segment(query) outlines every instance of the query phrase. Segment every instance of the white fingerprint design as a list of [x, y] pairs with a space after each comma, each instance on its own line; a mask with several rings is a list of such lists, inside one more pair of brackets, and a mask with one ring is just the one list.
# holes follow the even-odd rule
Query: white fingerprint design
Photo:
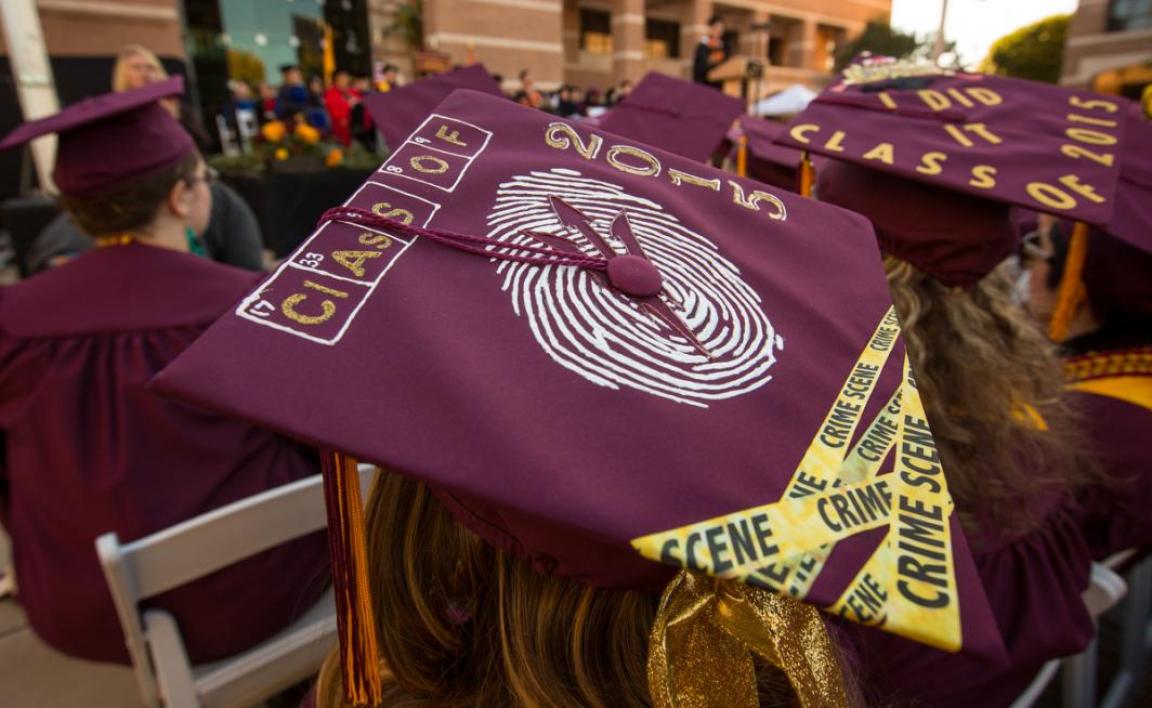
[[690, 230], [655, 202], [626, 194], [619, 185], [582, 177], [579, 172], [559, 168], [518, 176], [500, 185], [496, 201], [488, 219], [489, 237], [512, 243], [539, 243], [524, 233], [534, 231], [565, 237], [587, 254], [597, 255], [596, 247], [574, 229], [563, 225], [550, 205], [550, 196], [558, 197], [591, 219], [593, 229], [618, 253], [626, 253], [625, 245], [609, 234], [611, 220], [624, 210], [638, 242], [663, 276], [667, 301], [707, 353], [633, 299], [607, 287], [599, 276], [572, 266], [546, 266], [500, 261], [498, 270], [503, 276], [503, 289], [511, 294], [515, 314], [526, 318], [538, 343], [557, 363], [596, 384], [616, 389], [623, 386], [686, 404], [707, 407], [707, 402], [735, 397], [759, 388], [771, 379], [769, 371], [784, 343], [762, 310], [759, 295], [742, 280], [736, 266], [724, 258], [707, 238]]

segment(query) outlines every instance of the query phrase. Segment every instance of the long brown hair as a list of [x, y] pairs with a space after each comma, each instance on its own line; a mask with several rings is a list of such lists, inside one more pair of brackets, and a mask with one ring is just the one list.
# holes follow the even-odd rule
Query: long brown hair
[[999, 269], [968, 290], [948, 287], [903, 261], [886, 255], [885, 266], [892, 298], [903, 326], [904, 337], [957, 508], [967, 529], [974, 532], [992, 525], [1004, 532], [1020, 534], [1036, 526], [1040, 519], [1028, 510], [1028, 503], [1053, 491], [1069, 491], [1092, 478], [1092, 464], [1081, 441], [1080, 427], [1063, 394], [1063, 377], [1055, 347], [1011, 299], [1011, 282]]
[[[650, 705], [646, 671], [648, 641], [659, 598], [644, 592], [595, 588], [570, 579], [535, 572], [528, 563], [490, 547], [454, 519], [424, 485], [383, 469], [378, 473], [368, 505], [369, 573], [373, 588], [385, 683], [383, 706], [393, 708], [425, 706], [553, 706], [565, 708], [642, 708]], [[320, 708], [344, 708], [338, 656], [333, 652], [322, 667], [316, 692]], [[769, 666], [759, 666], [762, 706], [787, 706], [796, 703], [785, 675]]]

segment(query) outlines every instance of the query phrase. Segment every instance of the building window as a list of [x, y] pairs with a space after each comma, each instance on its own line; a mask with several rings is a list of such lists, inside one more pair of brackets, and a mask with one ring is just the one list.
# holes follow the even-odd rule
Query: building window
[[592, 54], [609, 55], [613, 53], [613, 45], [611, 23], [611, 13], [604, 11], [589, 9], [580, 9], [580, 49]]
[[650, 19], [646, 20], [646, 53], [648, 58], [658, 59], [680, 58], [680, 40], [681, 28], [679, 23], [668, 21]]
[[1112, 0], [1109, 7], [1108, 24], [1107, 31], [1126, 31], [1146, 29], [1152, 28], [1152, 0]]

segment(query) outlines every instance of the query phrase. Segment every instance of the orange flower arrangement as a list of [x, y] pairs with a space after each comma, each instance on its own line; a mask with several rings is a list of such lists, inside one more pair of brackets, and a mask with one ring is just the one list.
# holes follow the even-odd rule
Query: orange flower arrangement
[[264, 124], [261, 129], [261, 135], [266, 141], [274, 143], [279, 143], [285, 138], [287, 131], [286, 127], [283, 122], [276, 120]]
[[343, 162], [344, 156], [343, 151], [339, 148], [333, 148], [327, 152], [325, 159], [325, 165], [328, 167], [335, 167], [339, 165]]
[[300, 122], [295, 127], [293, 132], [295, 137], [310, 145], [314, 145], [319, 143], [321, 138], [321, 134], [319, 130], [304, 122]]

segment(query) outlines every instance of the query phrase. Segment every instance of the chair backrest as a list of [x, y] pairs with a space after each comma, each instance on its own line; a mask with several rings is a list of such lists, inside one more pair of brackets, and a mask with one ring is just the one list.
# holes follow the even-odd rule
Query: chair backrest
[[[324, 495], [322, 476], [318, 474], [264, 492], [211, 511], [127, 544], [121, 544], [115, 533], [104, 534], [96, 540], [96, 548], [122, 626], [142, 696], [149, 706], [158, 705], [158, 691], [148, 655], [139, 606], [141, 601], [180, 586], [276, 546], [326, 527]], [[366, 493], [374, 468], [368, 465], [360, 465], [361, 490]]]

